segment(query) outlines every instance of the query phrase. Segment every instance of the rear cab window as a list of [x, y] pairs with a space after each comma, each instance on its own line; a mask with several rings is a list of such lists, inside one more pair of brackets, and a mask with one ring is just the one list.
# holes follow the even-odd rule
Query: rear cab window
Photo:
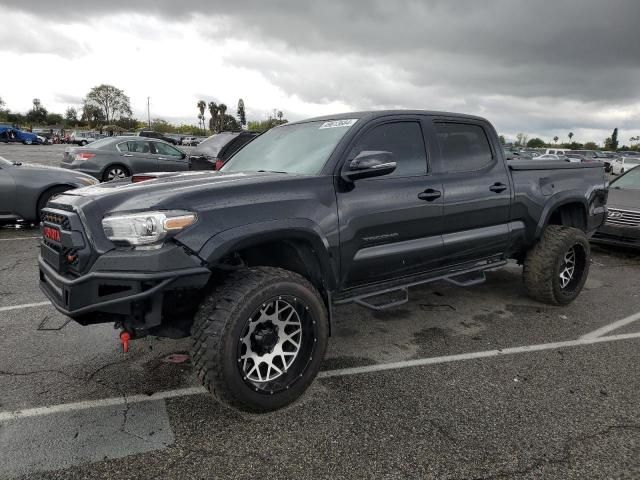
[[487, 134], [482, 126], [470, 123], [460, 123], [445, 121], [438, 121], [434, 123], [441, 159], [441, 171], [450, 173], [480, 170], [492, 164], [495, 158], [492, 151]]

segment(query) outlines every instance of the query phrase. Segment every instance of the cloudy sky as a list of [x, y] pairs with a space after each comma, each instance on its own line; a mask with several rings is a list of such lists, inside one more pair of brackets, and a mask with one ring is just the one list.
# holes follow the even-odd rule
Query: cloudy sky
[[352, 110], [398, 108], [446, 110], [487, 116], [509, 138], [521, 131], [548, 140], [556, 134], [563, 140], [573, 130], [575, 140], [601, 142], [618, 126], [622, 142], [640, 134], [640, 0], [435, 0], [307, 1], [303, 0], [239, 1], [112, 0], [103, 2], [36, 0], [0, 0], [0, 95], [11, 110], [26, 111], [37, 96], [49, 110], [63, 113], [68, 106], [78, 106], [91, 87], [105, 82], [126, 90], [136, 115], [145, 119], [147, 95], [151, 97], [151, 117], [196, 124], [196, 103], [199, 98], [226, 103], [233, 112], [239, 97], [245, 100], [249, 119], [260, 119], [276, 107], [290, 120]]

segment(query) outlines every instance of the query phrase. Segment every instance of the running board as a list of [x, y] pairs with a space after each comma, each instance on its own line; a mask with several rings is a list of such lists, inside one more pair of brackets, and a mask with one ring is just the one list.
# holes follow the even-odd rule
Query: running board
[[[408, 288], [438, 281], [444, 281], [460, 287], [467, 287], [477, 285], [486, 281], [486, 271], [498, 268], [507, 264], [507, 261], [491, 261], [481, 266], [449, 273], [443, 275], [416, 280], [403, 284], [341, 299], [332, 302], [337, 305], [351, 303], [355, 303], [366, 308], [376, 311], [380, 311], [396, 307], [404, 304], [409, 301], [409, 295]], [[379, 296], [395, 292], [402, 292], [402, 298], [380, 303], [376, 303], [369, 300]]]

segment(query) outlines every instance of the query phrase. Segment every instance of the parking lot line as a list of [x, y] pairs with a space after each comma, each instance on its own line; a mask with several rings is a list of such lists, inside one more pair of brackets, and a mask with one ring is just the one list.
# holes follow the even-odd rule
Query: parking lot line
[[51, 305], [51, 302], [47, 301], [43, 302], [41, 302], [24, 304], [8, 306], [0, 307], [0, 312], [8, 311], [13, 310], [17, 310], [27, 308]]
[[639, 312], [622, 319], [621, 319], [603, 327], [602, 327], [580, 337], [582, 339], [592, 339], [600, 337], [612, 331], [632, 323], [636, 321], [640, 320], [640, 312]]
[[26, 237], [18, 237], [10, 238], [0, 239], [0, 242], [6, 241], [23, 240], [34, 239], [38, 239], [42, 237], [38, 236], [28, 236]]
[[[549, 343], [493, 350], [446, 356], [435, 357], [382, 364], [324, 371], [318, 374], [318, 378], [327, 378], [407, 368], [493, 357], [522, 353], [528, 353], [572, 347], [640, 338], [640, 332], [610, 336]], [[163, 391], [148, 395], [141, 394], [93, 400], [39, 407], [15, 411], [8, 411], [0, 412], [0, 422], [8, 421], [87, 409], [165, 399], [202, 394], [206, 393], [206, 389], [202, 387], [187, 388]]]

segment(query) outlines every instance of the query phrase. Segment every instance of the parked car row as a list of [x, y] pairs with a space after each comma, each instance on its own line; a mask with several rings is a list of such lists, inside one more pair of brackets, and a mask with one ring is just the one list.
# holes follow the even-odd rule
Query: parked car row
[[128, 177], [134, 174], [153, 172], [169, 172], [195, 170], [217, 170], [239, 149], [258, 135], [256, 132], [225, 132], [213, 135], [198, 145], [190, 155], [162, 139], [144, 135], [107, 137], [80, 148], [66, 148], [60, 167], [77, 170], [90, 175], [101, 181], [108, 181]]

